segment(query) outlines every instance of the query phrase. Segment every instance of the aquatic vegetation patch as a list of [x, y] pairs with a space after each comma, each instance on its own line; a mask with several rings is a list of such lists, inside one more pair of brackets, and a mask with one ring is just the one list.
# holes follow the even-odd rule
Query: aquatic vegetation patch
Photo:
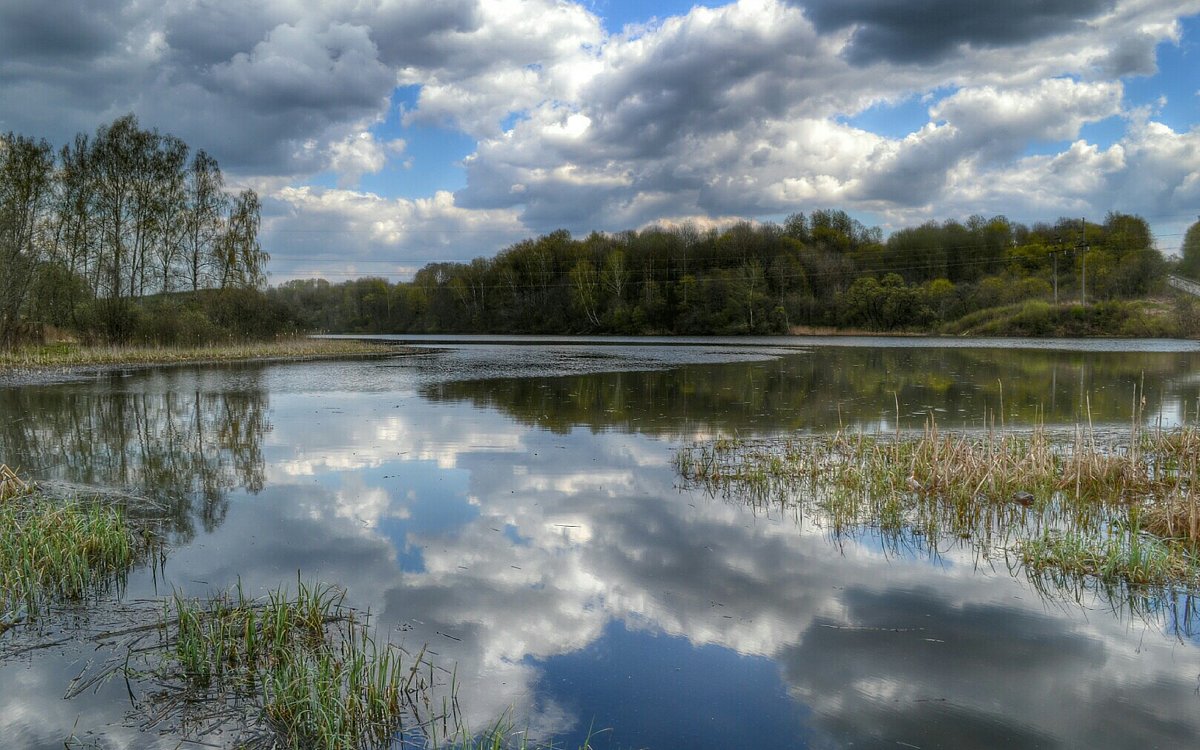
[[149, 670], [162, 688], [150, 698], [158, 721], [177, 719], [182, 724], [229, 724], [246, 733], [245, 746], [332, 750], [390, 747], [407, 709], [427, 685], [418, 679], [421, 657], [402, 665], [402, 652], [391, 644], [377, 644], [364, 620], [344, 603], [345, 592], [330, 586], [298, 582], [294, 595], [277, 588], [260, 599], [247, 598], [241, 589], [195, 600], [176, 594], [165, 608], [161, 630], [166, 641], [159, 662]]
[[1100, 536], [1071, 531], [1064, 533], [1048, 531], [1037, 537], [1021, 541], [1018, 548], [1022, 563], [1032, 571], [1043, 574], [1049, 572], [1071, 576], [1092, 576], [1107, 584], [1126, 583], [1138, 586], [1162, 587], [1184, 582], [1195, 583], [1199, 571], [1193, 557], [1181, 548], [1151, 534], [1135, 530], [1114, 532]]
[[150, 543], [148, 536], [135, 532], [121, 507], [96, 501], [75, 500], [65, 501], [45, 496], [4, 467], [0, 472], [0, 624], [1, 631], [20, 621], [36, 619], [52, 601], [83, 599], [121, 581], [127, 572], [146, 552]]
[[675, 465], [685, 487], [697, 487], [751, 504], [799, 508], [840, 535], [869, 526], [889, 535], [912, 533], [933, 543], [940, 538], [971, 539], [983, 552], [1014, 552], [1033, 573], [1052, 569], [1134, 585], [1195, 585], [1200, 578], [1200, 495], [1196, 494], [1200, 460], [1200, 432], [1191, 427], [1145, 432], [1136, 423], [1127, 437], [1098, 439], [1092, 429], [1076, 429], [1073, 435], [1054, 438], [1045, 430], [942, 433], [931, 420], [920, 434], [870, 435], [843, 432], [764, 441], [719, 440], [678, 450]]

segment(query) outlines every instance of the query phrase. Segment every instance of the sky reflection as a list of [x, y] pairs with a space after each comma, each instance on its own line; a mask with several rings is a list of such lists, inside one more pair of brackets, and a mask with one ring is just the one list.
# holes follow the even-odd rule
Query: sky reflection
[[[126, 596], [132, 600], [177, 588], [192, 596], [240, 582], [253, 593], [302, 577], [344, 584], [353, 603], [371, 610], [373, 623], [412, 652], [426, 644], [440, 665], [456, 671], [460, 703], [471, 726], [483, 727], [507, 711], [535, 735], [571, 747], [597, 727], [596, 747], [926, 747], [1183, 746], [1200, 734], [1196, 644], [1158, 616], [1141, 617], [1098, 598], [1048, 600], [1001, 562], [983, 563], [968, 544], [949, 544], [937, 555], [891, 547], [870, 533], [834, 541], [823, 519], [749, 507], [677, 488], [671, 462], [676, 446], [699, 425], [720, 433], [763, 405], [721, 395], [738, 377], [777, 378], [766, 392], [774, 395], [804, 363], [690, 364], [691, 408], [646, 393], [665, 381], [624, 373], [625, 411], [613, 417], [569, 399], [524, 399], [511, 380], [438, 380], [426, 360], [398, 360], [388, 366], [383, 384], [359, 363], [271, 366], [231, 382], [260, 389], [254, 402], [270, 413], [258, 442], [262, 488], [232, 487], [221, 522], [181, 541], [168, 558], [166, 586], [135, 573]], [[167, 746], [164, 739], [119, 729], [128, 705], [110, 690], [62, 702], [61, 696], [84, 653], [43, 652], [0, 664], [0, 736], [18, 738], [16, 747], [59, 747], [72, 726], [105, 727], [113, 747]], [[1159, 391], [1182, 403], [1192, 398], [1184, 371], [1194, 363], [1143, 360]], [[49, 435], [81, 387], [67, 385], [40, 394], [38, 435]], [[559, 375], [523, 385], [551, 393], [612, 385], [613, 374]], [[1090, 357], [1085, 370], [1098, 386], [1120, 392], [1133, 364]], [[928, 358], [884, 360], [898, 379], [929, 395]], [[955, 369], [958, 392], [991, 393], [982, 364]], [[829, 403], [810, 410], [768, 410], [758, 429], [791, 427], [797, 415], [829, 414]], [[150, 396], [187, 384], [146, 378], [121, 382]], [[881, 398], [888, 383], [847, 393], [843, 403]], [[205, 387], [219, 395], [222, 381], [208, 372]], [[1048, 363], [1040, 360], [1020, 366], [1034, 372]], [[686, 377], [667, 367], [662, 377]]]

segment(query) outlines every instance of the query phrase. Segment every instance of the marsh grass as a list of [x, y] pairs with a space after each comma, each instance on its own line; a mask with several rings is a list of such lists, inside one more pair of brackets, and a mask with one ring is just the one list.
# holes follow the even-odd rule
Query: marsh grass
[[402, 664], [400, 650], [391, 644], [379, 645], [357, 613], [344, 604], [345, 592], [335, 587], [298, 581], [293, 595], [277, 588], [260, 599], [250, 599], [239, 589], [200, 600], [175, 595], [165, 608], [163, 630], [167, 643], [161, 663], [155, 667], [158, 682], [166, 688], [155, 695], [156, 715], [196, 722], [196, 711], [220, 722], [232, 718], [252, 731], [248, 746], [336, 750], [390, 746], [408, 706], [420, 686], [415, 684], [420, 657], [410, 666]]
[[1045, 532], [1040, 536], [1024, 540], [1018, 548], [1022, 562], [1033, 569], [1044, 571], [1050, 570], [1069, 576], [1091, 576], [1106, 584], [1123, 583], [1146, 587], [1164, 587], [1179, 582], [1194, 581], [1196, 574], [1196, 564], [1188, 554], [1160, 538], [1134, 529], [1127, 532], [1117, 530], [1101, 535], [1091, 535], [1077, 531], [1059, 532]]
[[44, 495], [5, 466], [0, 465], [0, 632], [17, 622], [37, 619], [50, 603], [57, 601], [79, 601], [103, 592], [113, 585], [121, 585], [129, 569], [146, 554], [152, 542], [150, 535], [136, 532], [120, 506], [94, 501], [53, 499]]
[[0, 349], [0, 370], [43, 370], [70, 367], [216, 362], [263, 359], [292, 359], [327, 356], [355, 356], [394, 353], [398, 349], [393, 345], [346, 339], [320, 339], [296, 337], [262, 342], [237, 342], [199, 346], [88, 346], [66, 343], [22, 347], [9, 351]]
[[1144, 431], [1136, 418], [1128, 436], [1098, 439], [1093, 430], [1078, 428], [1071, 437], [1052, 438], [1041, 426], [1025, 432], [1000, 429], [977, 433], [943, 433], [931, 419], [920, 434], [872, 435], [848, 433], [756, 442], [725, 440], [683, 448], [676, 455], [676, 467], [685, 487], [697, 487], [757, 506], [798, 508], [839, 536], [874, 527], [886, 537], [907, 534], [922, 537], [931, 545], [944, 538], [971, 539], [982, 552], [1015, 552], [1030, 574], [1052, 570], [1134, 585], [1195, 585], [1200, 579], [1200, 498], [1197, 494], [1197, 467], [1200, 454], [1200, 433], [1194, 427]]
[[[298, 578], [294, 595], [278, 588], [255, 600], [247, 597], [241, 587], [200, 600], [176, 595], [166, 604], [160, 628], [163, 637], [162, 658], [146, 673], [160, 688], [153, 699], [152, 723], [173, 719], [199, 736], [232, 729], [240, 747], [300, 750], [347, 750], [421, 747], [430, 750], [531, 750], [554, 747], [533, 742], [505, 715], [481, 732], [473, 732], [462, 717], [454, 675], [450, 676], [449, 694], [438, 706], [433, 697], [437, 667], [426, 658], [424, 648], [414, 657], [392, 643], [380, 645], [372, 636], [366, 619], [345, 604], [345, 591], [322, 584], [306, 584]], [[580, 750], [591, 750], [591, 732]]]

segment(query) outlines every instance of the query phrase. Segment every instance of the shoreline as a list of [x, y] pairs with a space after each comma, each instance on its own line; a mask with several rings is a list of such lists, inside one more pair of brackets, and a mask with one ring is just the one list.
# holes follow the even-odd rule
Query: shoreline
[[83, 380], [114, 372], [201, 365], [298, 362], [325, 359], [366, 359], [414, 354], [418, 350], [400, 343], [298, 338], [279, 341], [193, 347], [76, 347], [65, 349], [53, 345], [29, 348], [8, 354], [0, 353], [0, 387], [55, 384]]

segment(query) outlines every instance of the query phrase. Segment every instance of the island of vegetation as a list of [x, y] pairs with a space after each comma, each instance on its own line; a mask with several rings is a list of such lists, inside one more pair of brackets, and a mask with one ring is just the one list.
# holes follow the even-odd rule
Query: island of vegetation
[[[704, 231], [687, 224], [575, 238], [565, 229], [519, 242], [486, 259], [426, 265], [409, 282], [367, 277], [335, 284], [318, 278], [266, 285], [268, 256], [259, 243], [261, 202], [253, 189], [229, 192], [217, 160], [171, 135], [145, 129], [129, 114], [56, 150], [46, 141], [11, 133], [0, 136], [0, 350], [22, 349], [0, 367], [54, 364], [292, 356], [293, 349], [246, 348], [217, 352], [211, 348], [313, 333], [761, 334], [829, 332], [892, 332], [963, 335], [1192, 337], [1200, 333], [1200, 303], [1167, 288], [1169, 273], [1200, 277], [1200, 221], [1187, 231], [1178, 261], [1162, 256], [1143, 217], [1111, 211], [1100, 224], [1073, 217], [1027, 226], [999, 217], [928, 223], [884, 235], [837, 209], [792, 214], [782, 224], [745, 222]], [[357, 344], [313, 344], [313, 354], [358, 352]], [[57, 347], [30, 350], [29, 346], [56, 342]], [[78, 347], [105, 346], [99, 355]], [[147, 347], [173, 353], [145, 354]]]

